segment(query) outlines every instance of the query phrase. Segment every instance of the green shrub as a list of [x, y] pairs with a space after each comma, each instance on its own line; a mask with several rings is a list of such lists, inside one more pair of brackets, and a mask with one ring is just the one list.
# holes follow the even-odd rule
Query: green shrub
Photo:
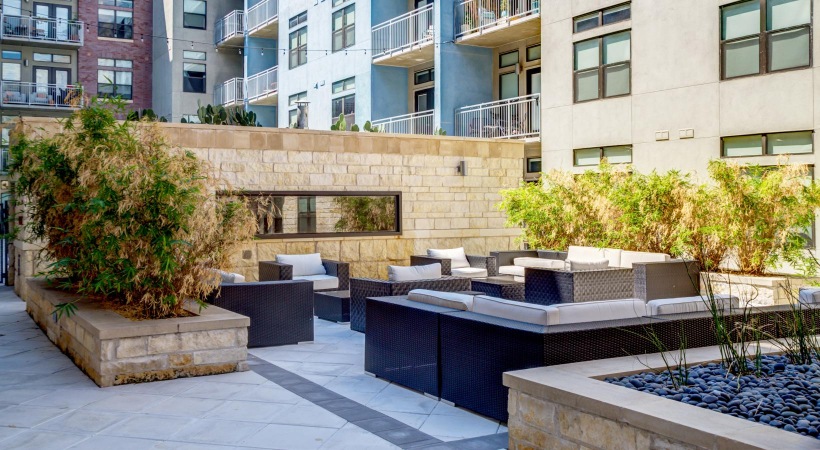
[[186, 298], [200, 302], [217, 287], [217, 276], [209, 269], [229, 267], [229, 259], [239, 243], [252, 238], [256, 222], [242, 203], [217, 199], [218, 180], [211, 177], [212, 167], [191, 153], [170, 147], [165, 141], [157, 124], [149, 122], [117, 121], [111, 109], [94, 101], [64, 122], [61, 132], [52, 137], [32, 140], [21, 135], [11, 150], [13, 157], [12, 175], [16, 177], [15, 193], [27, 215], [27, 240], [45, 242], [41, 258], [49, 262], [45, 276], [61, 280], [61, 286], [89, 296], [121, 303], [137, 317], [156, 318], [179, 315]]
[[341, 232], [357, 232], [390, 231], [395, 230], [396, 213], [394, 197], [343, 196], [333, 198], [340, 217], [334, 225], [335, 230]]

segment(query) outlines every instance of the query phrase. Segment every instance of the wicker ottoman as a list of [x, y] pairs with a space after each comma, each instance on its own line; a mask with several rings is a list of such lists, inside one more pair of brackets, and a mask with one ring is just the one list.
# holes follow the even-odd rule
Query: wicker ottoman
[[350, 322], [350, 290], [342, 291], [320, 291], [314, 292], [314, 314], [320, 319], [336, 322]]
[[519, 301], [525, 301], [525, 294], [524, 283], [515, 281], [511, 279], [498, 277], [491, 277], [487, 278], [477, 278], [471, 279], [471, 286], [473, 291], [478, 291], [490, 296]]

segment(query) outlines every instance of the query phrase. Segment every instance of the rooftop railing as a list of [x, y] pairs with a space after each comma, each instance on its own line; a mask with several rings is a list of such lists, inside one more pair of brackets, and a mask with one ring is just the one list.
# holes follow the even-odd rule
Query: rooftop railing
[[519, 139], [536, 138], [540, 136], [540, 93], [459, 108], [456, 112], [456, 135], [466, 137], [493, 138], [515, 138]]
[[434, 135], [433, 110], [425, 111], [387, 118], [373, 121], [371, 125], [375, 128], [379, 128], [381, 132], [390, 133], [403, 134]]
[[434, 26], [433, 3], [372, 27], [372, 44], [374, 51], [373, 59], [382, 57], [428, 43], [432, 43], [434, 38]]
[[55, 84], [41, 84], [28, 82], [6, 81], [0, 81], [0, 105], [45, 108], [78, 108], [84, 106], [84, 100], [81, 87], [76, 86], [63, 86]]
[[222, 43], [234, 37], [240, 36], [244, 36], [245, 29], [244, 12], [239, 10], [236, 10], [231, 12], [215, 23], [215, 43], [218, 44]]
[[247, 31], [250, 33], [268, 24], [278, 20], [278, 0], [264, 0], [247, 10]]
[[0, 29], [0, 36], [5, 39], [16, 39], [32, 41], [45, 41], [50, 42], [82, 45], [84, 41], [84, 23], [81, 21], [42, 17], [30, 17], [0, 14], [2, 25]]
[[278, 91], [278, 66], [275, 66], [264, 71], [253, 75], [249, 77], [246, 82], [247, 86], [247, 94], [249, 101], [272, 93]]
[[215, 86], [214, 93], [214, 104], [217, 105], [227, 106], [245, 102], [244, 101], [245, 95], [245, 84], [243, 78], [233, 78]]
[[475, 33], [487, 28], [495, 26], [520, 17], [539, 13], [542, 0], [459, 0], [455, 5], [455, 25], [456, 37], [460, 37]]

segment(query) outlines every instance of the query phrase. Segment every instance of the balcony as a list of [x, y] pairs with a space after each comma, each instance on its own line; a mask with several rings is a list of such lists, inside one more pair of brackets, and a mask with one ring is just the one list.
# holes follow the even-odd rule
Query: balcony
[[245, 27], [244, 11], [236, 10], [231, 12], [217, 22], [215, 26], [215, 44], [218, 46], [244, 46]]
[[12, 108], [63, 109], [76, 109], [85, 105], [81, 87], [73, 86], [62, 86], [54, 84], [41, 84], [28, 82], [6, 81], [0, 81], [0, 106]]
[[270, 39], [278, 39], [278, 26], [279, 22], [278, 11], [278, 0], [264, 0], [247, 10], [247, 32], [250, 36], [254, 37]]
[[434, 110], [429, 110], [405, 115], [392, 117], [373, 121], [372, 125], [379, 128], [383, 133], [406, 134], [433, 135], [435, 130], [433, 120]]
[[248, 78], [246, 83], [247, 87], [247, 95], [250, 104], [257, 105], [276, 105], [278, 101], [278, 66], [256, 74]]
[[458, 0], [455, 6], [455, 20], [456, 42], [469, 45], [494, 48], [513, 41], [540, 36], [540, 5], [543, 0]]
[[215, 86], [214, 93], [214, 105], [231, 106], [241, 105], [244, 103], [245, 93], [245, 84], [243, 78], [233, 78]]
[[84, 23], [80, 21], [39, 17], [27, 17], [11, 15], [0, 15], [2, 24], [0, 28], [0, 40], [24, 42], [29, 45], [55, 47], [69, 47], [74, 48], [82, 46], [84, 42]]
[[409, 67], [433, 60], [434, 54], [434, 26], [433, 3], [375, 26], [372, 30], [373, 64], [403, 67]]
[[456, 135], [464, 137], [521, 139], [534, 141], [540, 139], [540, 94], [534, 94], [504, 100], [463, 107], [456, 111]]

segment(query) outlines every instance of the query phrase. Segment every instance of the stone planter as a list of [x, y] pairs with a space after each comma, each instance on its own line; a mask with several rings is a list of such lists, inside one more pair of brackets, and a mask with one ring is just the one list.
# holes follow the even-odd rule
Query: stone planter
[[[509, 449], [537, 448], [666, 449], [802, 449], [817, 448], [820, 443], [817, 439], [664, 398], [599, 381], [608, 376], [621, 376], [653, 370], [664, 370], [663, 362], [657, 353], [640, 357], [626, 357], [547, 367], [504, 373], [504, 385], [509, 387]], [[717, 347], [687, 349], [687, 362], [695, 364], [717, 360], [721, 356]], [[764, 343], [768, 352], [776, 349], [769, 344]]]
[[747, 304], [751, 306], [768, 306], [786, 304], [796, 298], [797, 285], [792, 286], [788, 277], [784, 276], [747, 276], [721, 273], [701, 272], [701, 293], [706, 294], [706, 282], [710, 279], [713, 292], [717, 294], [730, 294], [739, 298], [742, 306]]
[[139, 321], [129, 320], [112, 311], [103, 309], [97, 304], [84, 300], [77, 301], [78, 310], [70, 317], [63, 317], [55, 321], [52, 312], [57, 304], [77, 300], [80, 296], [50, 288], [44, 280], [29, 278], [24, 293], [28, 313], [53, 342], [65, 353], [100, 387], [132, 383], [216, 374], [247, 370], [247, 328], [250, 322], [249, 318], [214, 306], [199, 311], [197, 307], [190, 311], [199, 315], [190, 317]]

